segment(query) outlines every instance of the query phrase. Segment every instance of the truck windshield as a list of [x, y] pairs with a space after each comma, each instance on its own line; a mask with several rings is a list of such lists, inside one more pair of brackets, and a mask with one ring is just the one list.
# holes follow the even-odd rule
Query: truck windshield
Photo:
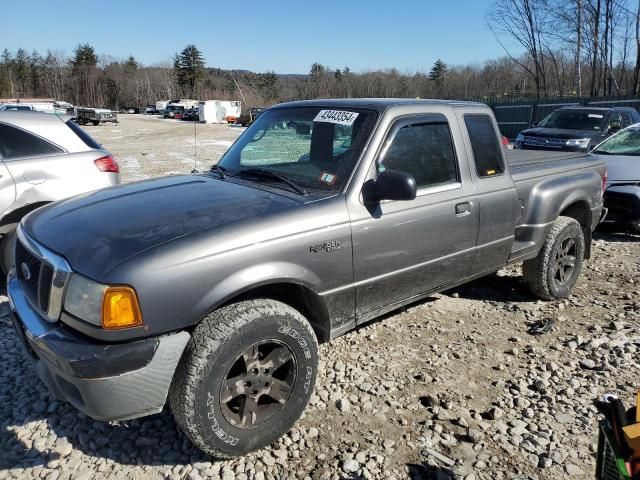
[[320, 107], [292, 107], [267, 110], [262, 113], [254, 123], [225, 154], [218, 164], [231, 176], [244, 170], [253, 169], [269, 170], [285, 177], [306, 190], [335, 191], [341, 190], [350, 176], [377, 118], [377, 114], [372, 111], [352, 108], [334, 109], [327, 109]]
[[544, 128], [551, 128], [577, 130], [588, 130], [601, 131], [606, 121], [606, 115], [598, 111], [578, 110], [557, 110], [542, 120], [538, 126]]
[[608, 139], [592, 152], [597, 154], [612, 155], [617, 155], [640, 156], [640, 126], [635, 126], [626, 129]]

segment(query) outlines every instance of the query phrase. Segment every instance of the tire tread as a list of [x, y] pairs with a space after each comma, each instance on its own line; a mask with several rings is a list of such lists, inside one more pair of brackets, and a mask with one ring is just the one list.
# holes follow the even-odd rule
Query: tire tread
[[217, 458], [230, 458], [237, 455], [214, 447], [206, 440], [192, 414], [196, 409], [196, 395], [200, 378], [207, 368], [209, 356], [217, 350], [226, 340], [256, 318], [256, 314], [263, 316], [287, 316], [296, 318], [298, 326], [304, 326], [315, 345], [316, 351], [318, 346], [316, 336], [310, 324], [301, 313], [288, 305], [272, 299], [254, 299], [231, 304], [213, 312], [203, 319], [196, 327], [175, 373], [169, 396], [169, 401], [175, 420], [182, 430], [198, 448]]
[[523, 262], [523, 274], [524, 280], [533, 294], [545, 300], [556, 300], [557, 298], [553, 293], [547, 280], [547, 271], [551, 257], [551, 252], [554, 246], [556, 240], [562, 231], [572, 225], [576, 225], [581, 229], [579, 222], [571, 217], [559, 216], [554, 223], [546, 237], [542, 247], [537, 256], [534, 258]]

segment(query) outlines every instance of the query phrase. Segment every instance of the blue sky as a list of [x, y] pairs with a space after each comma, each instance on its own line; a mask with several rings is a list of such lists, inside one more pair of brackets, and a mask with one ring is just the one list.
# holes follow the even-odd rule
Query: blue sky
[[486, 24], [485, 15], [491, 0], [369, 0], [322, 0], [318, 1], [298, 0], [187, 1], [143, 0], [66, 0], [40, 1], [22, 0], [2, 2], [0, 47], [14, 51], [19, 47], [44, 52], [49, 48], [70, 54], [77, 43], [91, 43], [98, 53], [123, 58], [131, 54], [145, 65], [168, 62], [172, 54], [193, 42], [204, 53], [208, 66], [246, 69], [258, 72], [273, 70], [279, 73], [307, 73], [312, 62], [316, 61], [334, 68], [347, 65], [357, 71], [396, 67], [401, 71], [427, 71], [439, 56], [450, 65], [478, 62], [504, 55]]

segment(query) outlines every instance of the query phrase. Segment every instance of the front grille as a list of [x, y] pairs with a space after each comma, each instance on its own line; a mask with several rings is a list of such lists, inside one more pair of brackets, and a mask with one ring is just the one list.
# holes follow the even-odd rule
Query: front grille
[[41, 267], [43, 262], [29, 251], [20, 241], [16, 241], [15, 254], [15, 263], [17, 271], [17, 275], [21, 286], [26, 295], [33, 305], [39, 305], [39, 300], [42, 294], [38, 291]]
[[65, 286], [71, 274], [71, 270], [67, 262], [63, 258], [44, 247], [32, 239], [19, 227], [17, 233], [17, 237], [15, 249], [15, 262], [16, 274], [21, 288], [32, 306], [36, 309], [49, 321], [54, 322], [58, 320], [62, 309], [62, 303]]
[[563, 149], [566, 145], [567, 139], [550, 138], [546, 138], [530, 136], [525, 136], [523, 142], [525, 147], [535, 148], [554, 149]]

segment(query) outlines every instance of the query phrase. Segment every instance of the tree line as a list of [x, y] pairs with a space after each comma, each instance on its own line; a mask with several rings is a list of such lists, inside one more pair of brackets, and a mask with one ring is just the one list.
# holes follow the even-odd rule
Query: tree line
[[633, 9], [628, 0], [494, 0], [485, 20], [506, 52], [504, 57], [467, 65], [448, 65], [445, 59], [439, 59], [426, 71], [407, 72], [391, 69], [355, 72], [347, 66], [337, 68], [313, 62], [308, 74], [282, 75], [272, 71], [259, 73], [206, 67], [207, 61], [195, 45], [188, 45], [167, 64], [144, 66], [133, 55], [121, 60], [99, 53], [89, 44], [79, 44], [68, 57], [58, 51], [48, 51], [43, 55], [36, 51], [29, 53], [22, 48], [13, 53], [5, 49], [0, 56], [0, 98], [50, 97], [80, 105], [120, 108], [150, 104], [162, 99], [185, 98], [242, 100], [245, 106], [264, 106], [283, 101], [327, 97], [406, 97], [472, 99], [488, 102], [541, 97], [636, 95], [640, 92], [640, 2]]
[[[640, 1], [632, 0], [494, 0], [487, 16], [488, 24], [508, 57], [531, 83], [530, 89], [537, 97], [573, 95], [605, 96], [629, 94], [636, 95], [640, 92]], [[514, 46], [527, 53], [517, 57], [510, 53]]]

